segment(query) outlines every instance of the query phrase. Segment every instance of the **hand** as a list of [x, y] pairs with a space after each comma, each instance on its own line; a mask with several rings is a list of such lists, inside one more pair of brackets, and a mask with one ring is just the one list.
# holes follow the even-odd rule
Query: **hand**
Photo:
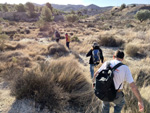
[[144, 106], [142, 102], [138, 102], [139, 110], [141, 112], [145, 111], [144, 110]]

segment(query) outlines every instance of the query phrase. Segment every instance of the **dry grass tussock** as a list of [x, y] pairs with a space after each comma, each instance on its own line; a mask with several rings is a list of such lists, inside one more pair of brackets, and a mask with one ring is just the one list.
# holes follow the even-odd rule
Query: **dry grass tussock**
[[80, 54], [85, 54], [90, 50], [92, 43], [91, 45], [86, 43], [86, 40], [85, 42], [79, 43], [77, 43], [73, 42], [71, 46], [73, 47], [73, 50]]
[[[138, 88], [140, 92], [144, 102], [145, 108], [145, 109], [144, 113], [149, 113], [150, 107], [150, 103], [149, 99], [150, 97], [148, 88], [149, 90], [150, 82], [149, 84], [150, 79], [149, 73], [150, 73], [149, 60], [148, 56], [147, 58], [144, 59], [138, 62], [135, 63], [137, 64], [133, 64], [133, 62], [132, 62], [130, 67], [133, 77]], [[131, 91], [131, 90], [128, 85], [125, 85], [124, 91], [125, 95], [126, 104], [125, 105], [123, 113], [127, 113], [130, 112], [134, 113], [138, 113], [137, 99], [136, 98]]]
[[127, 44], [125, 48], [125, 51], [129, 56], [134, 57], [138, 55], [139, 48], [135, 45], [133, 44]]
[[114, 38], [114, 36], [99, 36], [98, 38], [99, 40], [98, 41], [99, 45], [109, 47], [119, 47], [123, 45], [124, 43], [124, 41], [122, 39]]
[[85, 112], [87, 108], [95, 105], [97, 107], [94, 103], [97, 100], [94, 95], [93, 91], [92, 86], [89, 79], [83, 72], [78, 63], [72, 59], [68, 59], [64, 58], [62, 59], [54, 60], [49, 63], [45, 63], [41, 62], [38, 67], [34, 69], [27, 72], [23, 72], [22, 75], [15, 77], [15, 79], [12, 85], [11, 92], [17, 99], [21, 99], [26, 98], [33, 99], [36, 103], [40, 103], [41, 107], [41, 109], [45, 107], [49, 108], [51, 110], [49, 111], [63, 112], [68, 109], [73, 109], [76, 111]]
[[24, 44], [19, 43], [15, 45], [9, 44], [5, 44], [5, 50], [11, 50], [22, 49], [26, 48], [26, 45]]
[[47, 48], [47, 53], [45, 54], [52, 55], [54, 58], [58, 58], [59, 57], [68, 55], [69, 51], [66, 49], [64, 45], [57, 43], [51, 43]]

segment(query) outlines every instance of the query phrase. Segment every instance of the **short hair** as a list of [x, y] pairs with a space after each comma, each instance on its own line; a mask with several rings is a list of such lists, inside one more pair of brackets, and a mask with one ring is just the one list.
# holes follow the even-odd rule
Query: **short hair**
[[123, 59], [124, 57], [124, 52], [120, 50], [117, 50], [114, 55], [116, 58], [120, 58]]
[[99, 46], [97, 42], [94, 42], [92, 46], [94, 47]]

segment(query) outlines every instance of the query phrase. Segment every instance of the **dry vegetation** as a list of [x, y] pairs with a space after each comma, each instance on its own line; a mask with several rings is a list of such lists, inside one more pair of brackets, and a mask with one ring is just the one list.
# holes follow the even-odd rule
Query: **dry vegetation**
[[[125, 18], [128, 11], [135, 9], [137, 8], [133, 7], [115, 12], [112, 16], [112, 11], [99, 15], [80, 20], [80, 22], [71, 23], [67, 22], [46, 22], [48, 23], [36, 22], [31, 23], [25, 22], [12, 22], [4, 20], [0, 21], [1, 28], [0, 29], [0, 83], [6, 83], [13, 96], [18, 100], [30, 99], [36, 105], [32, 107], [37, 108], [34, 112], [38, 112], [38, 105], [42, 113], [47, 107], [50, 112], [57, 112], [74, 113], [78, 112], [87, 113], [98, 113], [101, 109], [101, 102], [94, 95], [89, 71], [88, 58], [85, 58], [85, 55], [91, 47], [91, 44], [95, 41], [97, 41], [103, 51], [105, 61], [111, 59], [115, 50], [120, 49], [124, 50], [126, 55], [124, 63], [129, 66], [133, 75], [135, 81], [141, 93], [145, 106], [145, 113], [149, 113], [150, 107], [150, 97], [149, 93], [150, 85], [149, 81], [150, 79], [149, 68], [150, 58], [150, 29], [149, 31], [150, 24], [149, 20], [142, 22], [142, 23], [132, 18]], [[131, 92], [128, 86], [126, 85], [124, 90], [125, 94], [126, 104], [123, 109], [122, 113], [138, 113], [137, 105], [137, 101]], [[64, 38], [66, 32], [71, 36], [70, 51], [66, 47]], [[59, 43], [56, 43], [54, 39], [54, 32], [56, 28], [61, 34], [61, 39]], [[0, 97], [0, 105], [6, 104]], [[1, 85], [0, 90], [2, 93], [4, 89]], [[2, 108], [2, 113], [10, 112], [9, 110], [3, 111]], [[101, 64], [95, 68], [95, 70], [99, 68]]]

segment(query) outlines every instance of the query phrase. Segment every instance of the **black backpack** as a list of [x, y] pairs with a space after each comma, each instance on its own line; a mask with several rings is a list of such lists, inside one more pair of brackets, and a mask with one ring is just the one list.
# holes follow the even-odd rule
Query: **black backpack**
[[107, 68], [102, 70], [98, 75], [96, 78], [95, 91], [95, 95], [100, 99], [103, 101], [109, 102], [114, 101], [115, 97], [116, 99], [116, 94], [120, 87], [121, 87], [122, 83], [120, 85], [117, 91], [115, 88], [115, 87], [113, 79], [114, 75], [113, 73], [119, 66], [124, 65], [123, 63], [119, 63], [112, 68], [110, 67], [110, 63], [108, 63], [107, 66]]

